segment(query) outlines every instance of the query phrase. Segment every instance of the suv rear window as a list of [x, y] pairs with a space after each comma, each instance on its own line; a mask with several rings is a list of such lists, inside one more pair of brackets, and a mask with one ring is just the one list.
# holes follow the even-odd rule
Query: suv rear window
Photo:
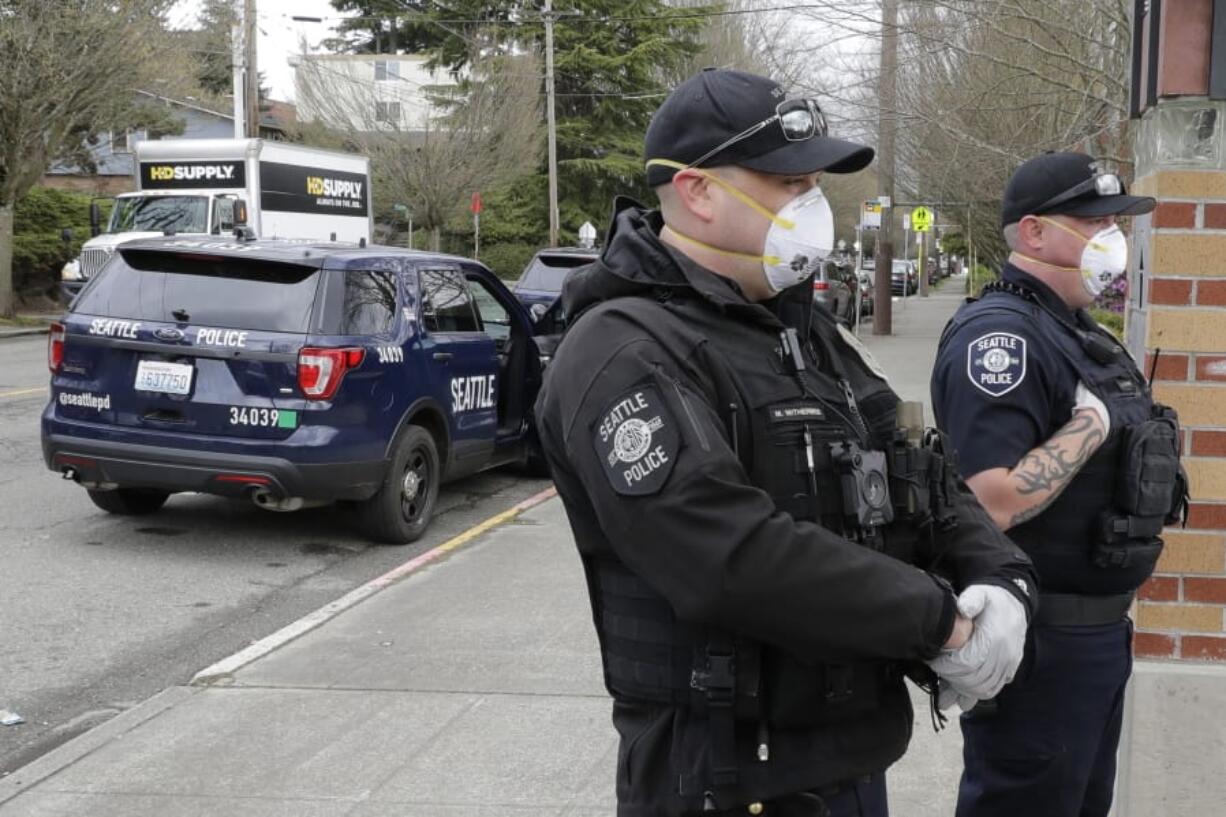
[[72, 312], [125, 319], [170, 322], [181, 321], [227, 328], [306, 333], [320, 278], [319, 268], [259, 259], [211, 256], [154, 251], [120, 251], [75, 301]]
[[562, 254], [540, 254], [534, 258], [517, 283], [517, 287], [530, 290], [553, 291], [560, 291], [567, 273], [572, 269], [589, 264], [595, 260], [594, 256]]

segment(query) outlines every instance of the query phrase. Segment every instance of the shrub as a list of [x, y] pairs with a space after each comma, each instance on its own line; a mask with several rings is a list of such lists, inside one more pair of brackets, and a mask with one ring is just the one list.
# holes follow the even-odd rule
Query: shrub
[[521, 243], [500, 243], [482, 247], [479, 260], [497, 274], [502, 280], [514, 281], [518, 278], [533, 256], [541, 248], [535, 244]]
[[[13, 283], [17, 293], [50, 295], [56, 292], [63, 264], [78, 255], [82, 243], [90, 237], [89, 206], [92, 197], [87, 194], [44, 187], [34, 187], [16, 203], [14, 212]], [[61, 240], [61, 231], [65, 228], [72, 229], [72, 240], [66, 243]]]
[[1091, 317], [1105, 328], [1109, 330], [1118, 340], [1123, 340], [1124, 318], [1122, 311], [1113, 311], [1109, 309], [1095, 307], [1087, 310]]

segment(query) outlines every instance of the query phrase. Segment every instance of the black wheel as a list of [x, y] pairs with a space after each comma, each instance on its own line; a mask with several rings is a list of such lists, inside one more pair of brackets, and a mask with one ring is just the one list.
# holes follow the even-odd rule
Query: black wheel
[[407, 544], [419, 538], [428, 527], [436, 504], [442, 475], [436, 443], [430, 433], [420, 426], [409, 425], [401, 434], [382, 485], [378, 492], [369, 499], [354, 505], [359, 524], [370, 539], [383, 544]]
[[119, 488], [112, 490], [87, 490], [90, 499], [97, 507], [109, 513], [119, 515], [147, 515], [155, 512], [163, 506], [169, 497], [169, 493], [152, 489], [136, 488]]

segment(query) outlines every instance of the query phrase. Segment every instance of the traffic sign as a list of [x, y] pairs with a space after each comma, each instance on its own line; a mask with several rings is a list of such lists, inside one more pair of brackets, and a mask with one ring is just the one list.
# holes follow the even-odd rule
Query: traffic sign
[[879, 200], [870, 200], [863, 203], [861, 215], [861, 227], [865, 230], [876, 230], [880, 229], [881, 225], [882, 212], [883, 206]]
[[927, 232], [931, 230], [933, 222], [933, 213], [925, 207], [921, 206], [914, 208], [911, 212], [911, 229], [917, 232]]

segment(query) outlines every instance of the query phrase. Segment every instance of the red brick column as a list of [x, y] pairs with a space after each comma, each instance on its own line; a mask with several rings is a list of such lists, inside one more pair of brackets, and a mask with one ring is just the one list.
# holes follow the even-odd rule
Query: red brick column
[[1191, 481], [1192, 505], [1187, 528], [1169, 527], [1164, 534], [1166, 546], [1154, 577], [1140, 590], [1137, 617], [1136, 649], [1138, 656], [1203, 661], [1226, 661], [1226, 171], [1157, 170], [1137, 180], [1133, 190], [1160, 199], [1147, 227], [1139, 225], [1136, 250], [1145, 261], [1139, 292], [1134, 292], [1131, 318], [1143, 322], [1143, 332], [1147, 374], [1154, 363], [1154, 349], [1161, 349], [1154, 375], [1155, 398], [1178, 409], [1184, 428], [1183, 461]]

